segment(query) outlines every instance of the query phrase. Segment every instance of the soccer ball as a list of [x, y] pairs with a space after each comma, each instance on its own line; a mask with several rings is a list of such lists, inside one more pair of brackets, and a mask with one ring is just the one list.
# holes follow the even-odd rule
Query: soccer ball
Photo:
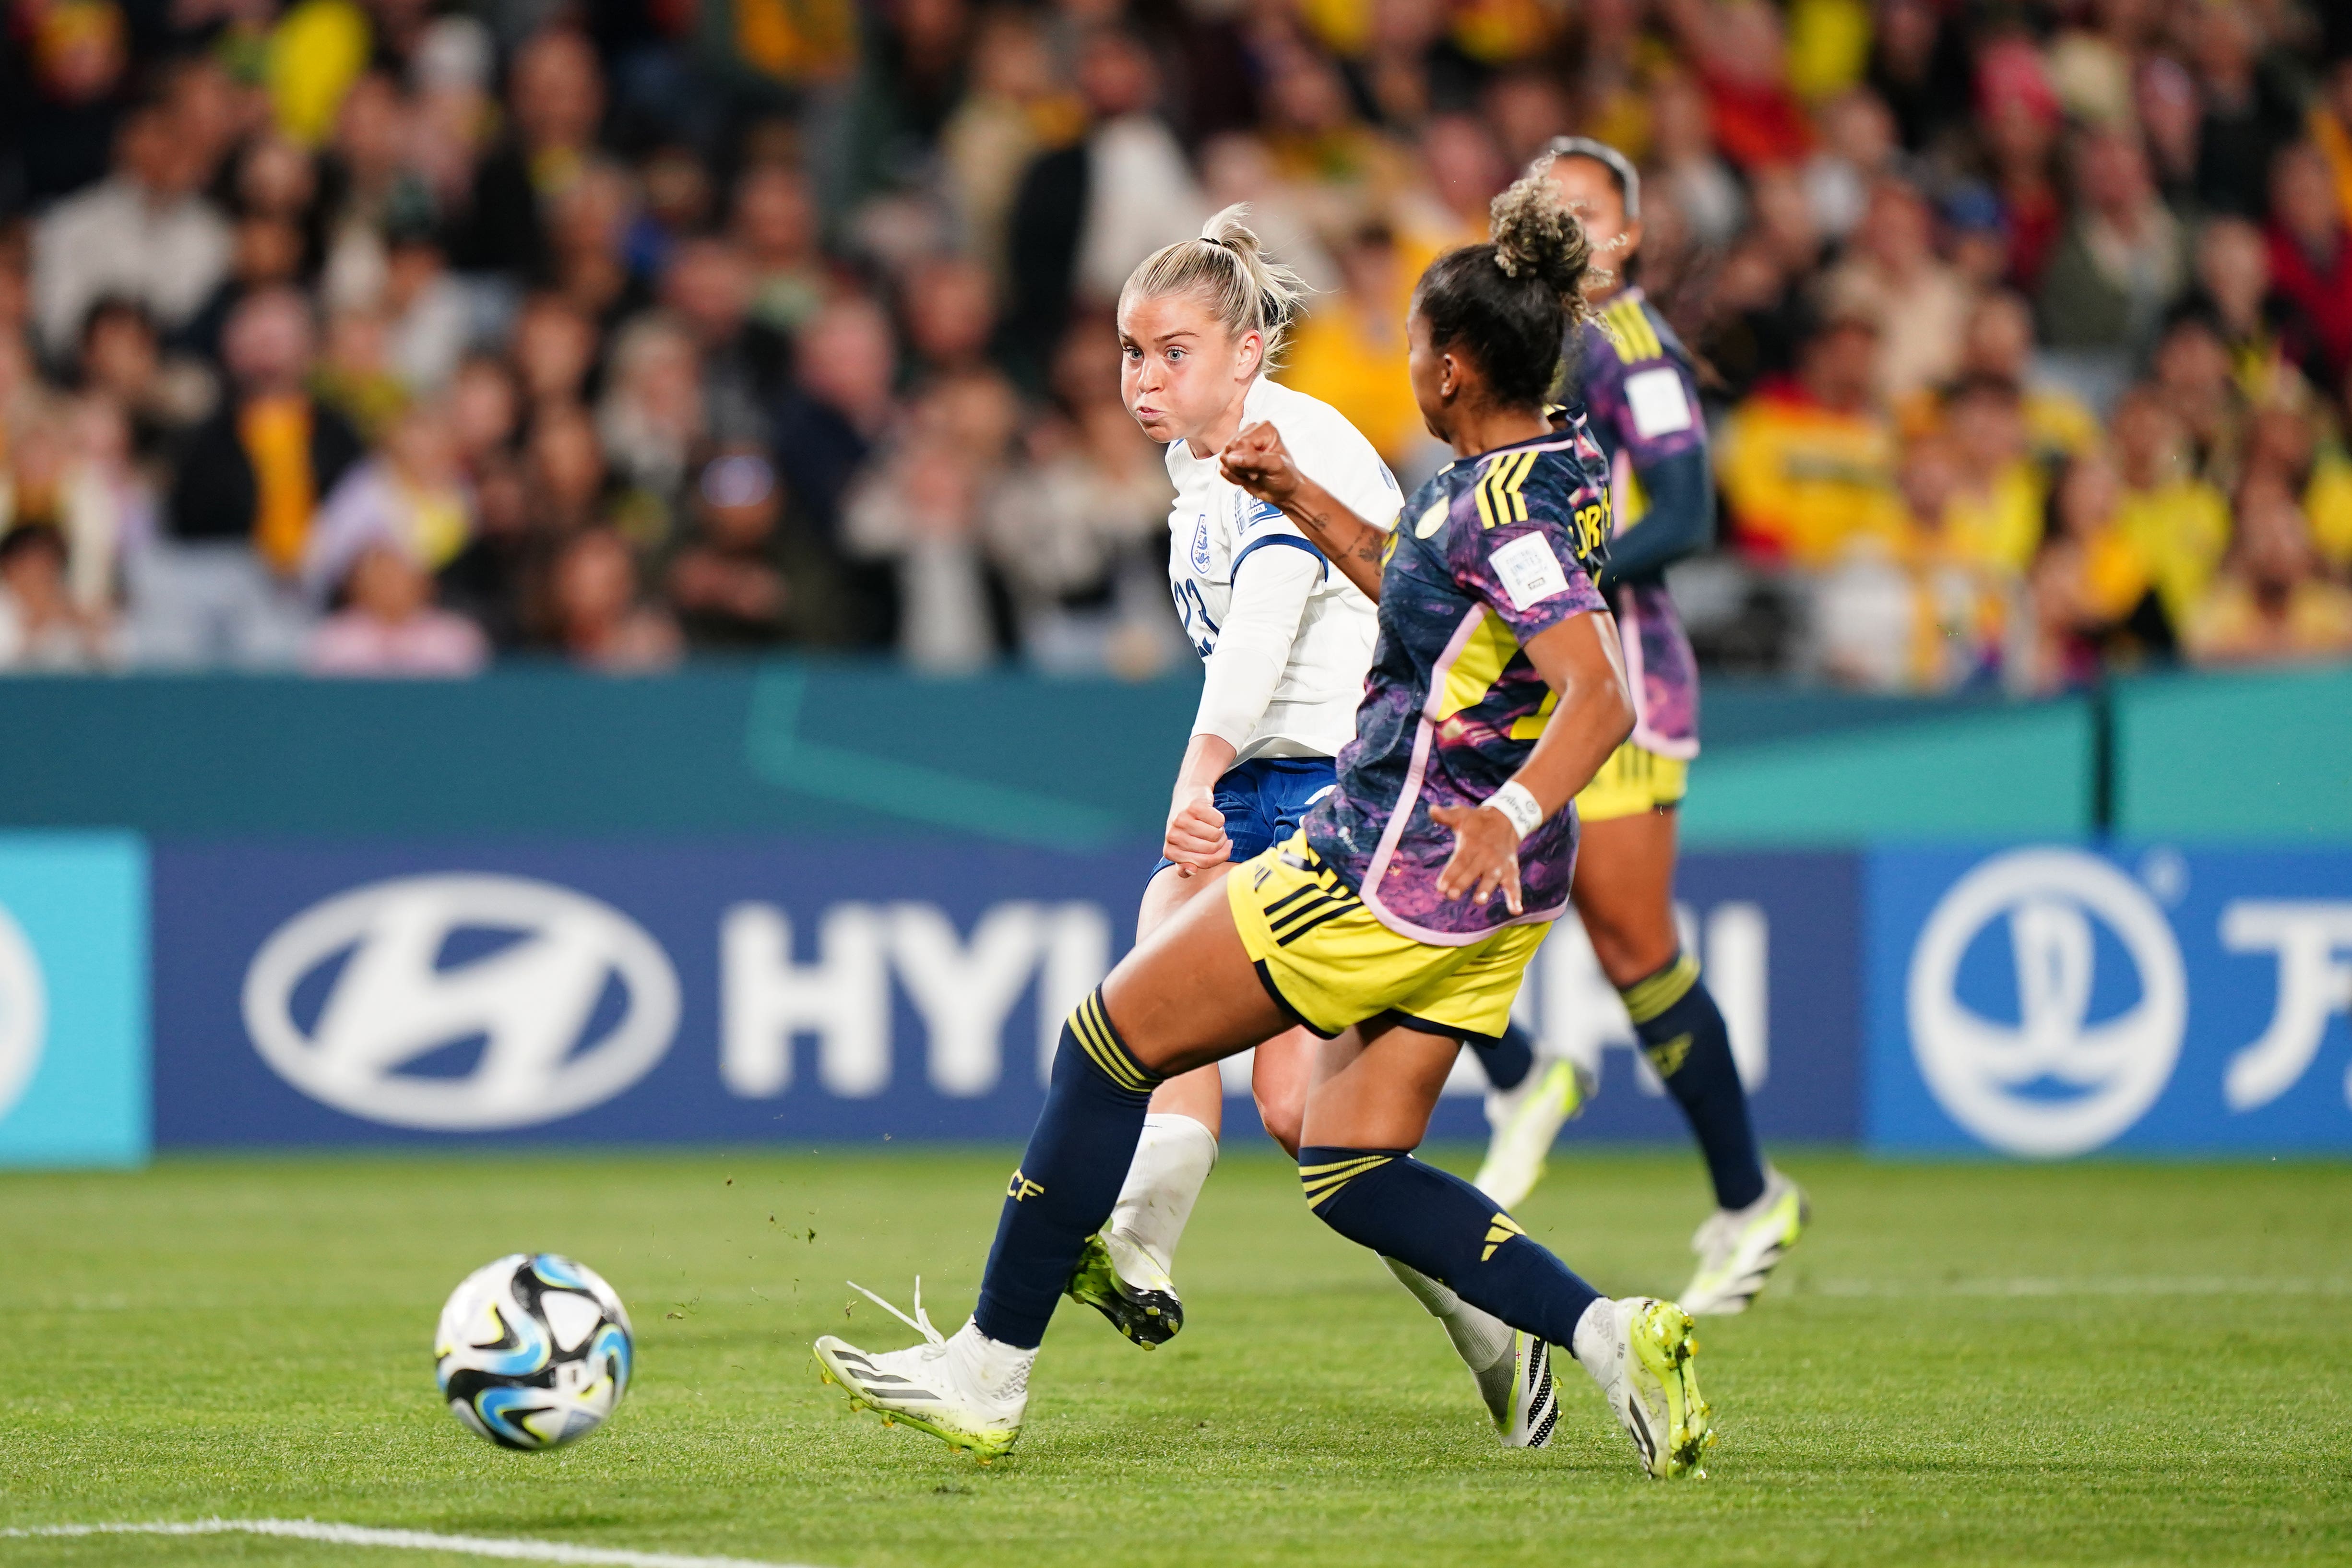
[[566, 1444], [597, 1428], [611, 1415], [626, 1391], [634, 1360], [633, 1331], [625, 1307], [610, 1286], [588, 1268], [557, 1254], [510, 1254], [479, 1268], [459, 1284], [441, 1311], [436, 1346], [437, 1383], [453, 1415], [469, 1430], [505, 1447], [537, 1451]]

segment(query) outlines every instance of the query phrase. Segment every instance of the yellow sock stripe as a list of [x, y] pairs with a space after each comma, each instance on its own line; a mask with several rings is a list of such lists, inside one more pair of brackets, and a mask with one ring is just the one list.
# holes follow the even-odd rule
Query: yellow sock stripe
[[1681, 1000], [1695, 986], [1700, 973], [1697, 963], [1689, 953], [1684, 952], [1668, 967], [1620, 991], [1630, 1019], [1637, 1025], [1657, 1017]]
[[1385, 1162], [1394, 1156], [1384, 1154], [1373, 1154], [1339, 1162], [1300, 1167], [1302, 1180], [1311, 1182], [1337, 1173], [1356, 1173]]
[[1301, 1168], [1303, 1194], [1310, 1208], [1317, 1208], [1354, 1179], [1389, 1162], [1393, 1156], [1379, 1155], [1337, 1164]]
[[1134, 1087], [1146, 1090], [1155, 1088], [1160, 1080], [1160, 1077], [1143, 1068], [1127, 1050], [1110, 1024], [1097, 991], [1088, 996], [1093, 1005], [1092, 1019], [1106, 1047], [1125, 1073], [1131, 1078]]
[[1151, 1088], [1156, 1080], [1142, 1070], [1117, 1042], [1101, 1005], [1098, 994], [1090, 993], [1072, 1014], [1073, 1031], [1087, 1054], [1113, 1083], [1131, 1092], [1142, 1092]]

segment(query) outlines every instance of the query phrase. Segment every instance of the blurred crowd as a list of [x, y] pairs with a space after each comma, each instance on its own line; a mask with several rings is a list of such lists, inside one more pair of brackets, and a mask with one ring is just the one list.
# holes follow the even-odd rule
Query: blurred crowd
[[0, 667], [45, 670], [212, 667], [459, 676], [502, 657], [551, 657], [615, 673], [782, 647], [887, 650], [928, 671], [997, 664], [1143, 677], [1189, 657], [1166, 599], [1166, 472], [1120, 406], [1110, 305], [1132, 265], [1232, 201], [1318, 291], [1281, 376], [1351, 416], [1410, 486], [1445, 460], [1420, 428], [1403, 376], [1403, 301], [1429, 258], [1483, 235], [1486, 201], [1558, 133], [1602, 137], [1645, 171], [1639, 281], [1693, 348], [1711, 406], [1723, 541], [1673, 578], [1706, 661], [1884, 690], [2059, 689], [2141, 665], [2352, 657], [2352, 7], [2309, 0], [0, 0]]

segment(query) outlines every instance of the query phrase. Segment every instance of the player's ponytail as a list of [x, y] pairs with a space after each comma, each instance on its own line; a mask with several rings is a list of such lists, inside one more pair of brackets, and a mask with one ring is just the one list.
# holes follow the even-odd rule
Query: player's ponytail
[[1506, 405], [1540, 405], [1552, 384], [1566, 332], [1592, 315], [1583, 289], [1602, 275], [1594, 264], [1591, 242], [1579, 218], [1561, 205], [1545, 173], [1549, 157], [1495, 199], [1490, 207], [1493, 239], [1448, 252], [1432, 264], [1416, 285], [1412, 307], [1429, 323], [1432, 343], [1441, 349], [1459, 343], [1479, 365], [1493, 398]]
[[1218, 212], [1204, 224], [1199, 237], [1166, 246], [1138, 265], [1121, 292], [1121, 309], [1130, 300], [1196, 293], [1224, 329], [1235, 339], [1255, 331], [1263, 342], [1261, 371], [1276, 367], [1289, 331], [1309, 289], [1295, 271], [1268, 258], [1255, 233], [1244, 225], [1247, 206], [1236, 204]]

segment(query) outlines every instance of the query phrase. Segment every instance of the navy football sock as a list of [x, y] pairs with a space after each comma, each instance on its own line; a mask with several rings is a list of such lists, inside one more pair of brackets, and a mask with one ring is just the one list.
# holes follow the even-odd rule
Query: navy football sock
[[1492, 1088], [1505, 1092], [1517, 1088], [1531, 1071], [1534, 1059], [1534, 1039], [1522, 1026], [1513, 1021], [1498, 1039], [1491, 1042], [1479, 1038], [1468, 1039]]
[[1765, 1176], [1744, 1088], [1738, 1078], [1723, 1016], [1700, 977], [1696, 961], [1683, 952], [1664, 969], [1620, 991], [1647, 1057], [1686, 1116], [1708, 1168], [1719, 1207], [1743, 1209], [1763, 1194]]
[[979, 1330], [992, 1339], [1024, 1349], [1037, 1347], [1073, 1273], [1085, 1243], [1109, 1217], [1134, 1157], [1152, 1091], [1160, 1079], [1137, 1064], [1109, 1022], [1098, 988], [1081, 1003], [1063, 1026], [1043, 1110], [1008, 1189], [974, 1314]]
[[1517, 1223], [1470, 1184], [1399, 1151], [1312, 1146], [1299, 1151], [1300, 1173], [1311, 1210], [1340, 1234], [1444, 1283], [1468, 1302], [1513, 1326], [1571, 1351], [1576, 1324], [1601, 1294], [1522, 1231]]

